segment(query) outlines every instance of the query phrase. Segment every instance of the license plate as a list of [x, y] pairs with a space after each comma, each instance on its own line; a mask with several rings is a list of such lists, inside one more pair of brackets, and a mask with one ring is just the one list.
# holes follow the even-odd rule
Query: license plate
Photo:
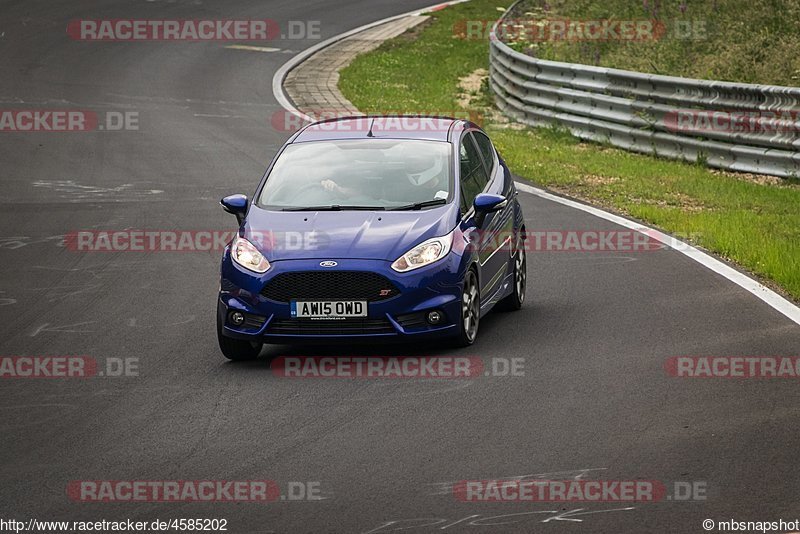
[[329, 319], [337, 319], [353, 317], [367, 317], [367, 301], [291, 301], [291, 317], [296, 318]]

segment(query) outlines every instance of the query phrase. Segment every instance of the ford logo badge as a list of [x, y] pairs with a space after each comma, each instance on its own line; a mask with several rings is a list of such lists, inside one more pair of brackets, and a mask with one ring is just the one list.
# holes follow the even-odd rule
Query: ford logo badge
[[322, 267], [334, 267], [338, 265], [339, 264], [335, 261], [323, 261], [318, 264]]

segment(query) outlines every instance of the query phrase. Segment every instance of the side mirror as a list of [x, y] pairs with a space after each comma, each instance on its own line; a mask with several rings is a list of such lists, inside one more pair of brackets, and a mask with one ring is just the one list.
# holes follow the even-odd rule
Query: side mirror
[[501, 195], [483, 193], [476, 196], [473, 203], [475, 211], [475, 217], [477, 225], [481, 226], [487, 214], [493, 212], [499, 211], [505, 208], [508, 202], [507, 198]]
[[240, 226], [248, 209], [248, 201], [247, 196], [240, 194], [236, 194], [225, 197], [219, 201], [225, 211], [235, 215]]

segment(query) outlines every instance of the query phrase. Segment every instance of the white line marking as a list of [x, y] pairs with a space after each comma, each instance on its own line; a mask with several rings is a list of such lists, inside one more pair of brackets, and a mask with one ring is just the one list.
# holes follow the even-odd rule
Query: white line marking
[[[520, 190], [591, 214], [598, 217], [641, 232], [671, 247], [716, 273], [724, 277], [752, 294], [800, 326], [800, 308], [757, 281], [741, 273], [720, 261], [673, 237], [648, 227], [602, 210], [551, 194], [542, 189], [516, 182]], [[292, 104], [283, 89], [283, 82], [289, 71], [320, 50], [350, 36], [384, 23], [408, 16], [418, 15], [433, 8], [446, 5], [441, 3], [433, 6], [380, 20], [340, 34], [302, 51], [281, 66], [273, 77], [272, 86], [275, 99], [284, 109], [306, 121], [313, 122], [313, 119], [300, 111]], [[445, 4], [452, 5], [469, 0], [456, 0]]]
[[800, 308], [762, 284], [711, 256], [686, 243], [652, 228], [592, 206], [587, 205], [552, 194], [544, 190], [524, 183], [516, 182], [517, 188], [522, 191], [577, 209], [627, 228], [639, 231], [681, 253], [734, 283], [752, 294], [800, 326]]
[[226, 114], [216, 114], [198, 113], [193, 114], [194, 117], [209, 118], [224, 118], [245, 119], [249, 119], [253, 117], [247, 116], [234, 115]]
[[576, 509], [568, 511], [563, 511], [554, 516], [548, 518], [540, 522], [543, 523], [548, 523], [553, 520], [558, 521], [583, 522], [583, 519], [575, 519], [574, 516], [585, 515], [618, 511], [627, 511], [634, 510], [636, 507], [624, 507], [626, 508], [608, 509], [603, 510], [583, 511], [586, 509]]
[[36, 330], [29, 334], [29, 337], [35, 337], [42, 332], [72, 333], [79, 333], [92, 332], [95, 330], [73, 329], [76, 327], [93, 324], [98, 321], [89, 321], [87, 322], [77, 323], [69, 325], [57, 326], [51, 327], [51, 323], [46, 323], [36, 328]]
[[263, 52], [278, 52], [282, 49], [271, 47], [265, 47], [246, 45], [228, 45], [223, 48], [230, 49], [241, 50]]

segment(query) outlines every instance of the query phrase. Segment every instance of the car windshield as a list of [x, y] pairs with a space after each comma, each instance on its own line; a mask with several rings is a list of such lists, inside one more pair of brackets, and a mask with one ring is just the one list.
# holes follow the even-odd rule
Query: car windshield
[[325, 209], [419, 209], [446, 203], [451, 198], [450, 143], [435, 141], [406, 140], [363, 139], [312, 142], [293, 144], [286, 147], [271, 170], [257, 203], [267, 209], [300, 210]]

